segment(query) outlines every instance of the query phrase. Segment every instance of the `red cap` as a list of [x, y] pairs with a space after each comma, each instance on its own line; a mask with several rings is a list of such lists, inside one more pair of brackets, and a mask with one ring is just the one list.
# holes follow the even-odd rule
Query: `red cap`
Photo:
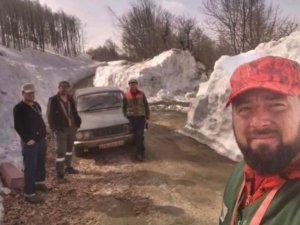
[[267, 56], [241, 65], [234, 71], [232, 76], [230, 80], [231, 86], [231, 91], [226, 104], [227, 108], [234, 98], [235, 98], [246, 91], [259, 88], [270, 90], [276, 92], [287, 95], [296, 96], [300, 94], [300, 65], [295, 61], [286, 58], [270, 56]]

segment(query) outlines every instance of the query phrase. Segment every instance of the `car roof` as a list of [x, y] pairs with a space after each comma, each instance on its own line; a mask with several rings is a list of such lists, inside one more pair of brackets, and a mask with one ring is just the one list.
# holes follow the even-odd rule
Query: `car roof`
[[79, 96], [89, 94], [102, 92], [113, 91], [123, 91], [119, 88], [115, 87], [89, 87], [87, 88], [77, 89], [75, 92], [74, 96], [77, 98]]

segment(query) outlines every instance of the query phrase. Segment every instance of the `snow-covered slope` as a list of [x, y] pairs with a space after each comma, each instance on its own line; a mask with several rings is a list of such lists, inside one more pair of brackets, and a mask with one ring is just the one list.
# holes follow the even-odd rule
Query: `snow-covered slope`
[[280, 40], [261, 44], [254, 50], [233, 57], [225, 56], [221, 57], [215, 64], [214, 70], [210, 78], [207, 82], [200, 84], [198, 93], [188, 114], [188, 120], [184, 132], [203, 143], [205, 143], [219, 153], [233, 160], [241, 160], [241, 154], [235, 141], [231, 125], [231, 108], [225, 108], [225, 102], [230, 91], [229, 80], [234, 69], [241, 64], [267, 55], [282, 56], [296, 61], [300, 63], [300, 32], [298, 31], [285, 38], [281, 38]]
[[57, 92], [57, 88], [59, 80], [69, 80], [70, 82], [74, 82], [82, 78], [90, 75], [94, 73], [97, 65], [86, 55], [81, 56], [74, 58], [65, 57], [57, 55], [38, 51], [30, 49], [26, 49], [20, 52], [16, 50], [6, 48], [1, 46], [0, 49], [0, 66], [1, 70], [0, 77], [0, 128], [0, 164], [4, 161], [10, 161], [20, 168], [22, 167], [22, 160], [19, 139], [13, 127], [13, 116], [12, 114], [14, 105], [20, 101], [21, 97], [20, 88], [23, 83], [28, 82], [34, 83], [36, 87], [36, 99], [42, 106], [44, 114], [46, 106], [49, 97]]
[[129, 63], [123, 60], [113, 62], [109, 62], [105, 65], [98, 67], [94, 81], [94, 86], [115, 86], [124, 90], [127, 88], [129, 79], [136, 78], [139, 82], [139, 86], [146, 94], [150, 101], [172, 100], [185, 101], [191, 96], [193, 96], [192, 92], [196, 93], [199, 85], [201, 74], [206, 68], [202, 65], [197, 64], [193, 56], [187, 51], [173, 49], [168, 51], [164, 52], [150, 60], [140, 63], [135, 64]]

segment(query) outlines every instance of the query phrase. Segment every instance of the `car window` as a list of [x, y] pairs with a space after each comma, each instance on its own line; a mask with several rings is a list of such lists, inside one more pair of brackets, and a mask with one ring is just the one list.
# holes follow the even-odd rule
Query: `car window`
[[96, 110], [107, 109], [117, 107], [121, 107], [122, 103], [122, 92], [112, 91], [110, 92], [105, 92], [88, 94], [80, 96], [78, 96], [77, 101], [77, 107], [78, 111], [92, 111]]

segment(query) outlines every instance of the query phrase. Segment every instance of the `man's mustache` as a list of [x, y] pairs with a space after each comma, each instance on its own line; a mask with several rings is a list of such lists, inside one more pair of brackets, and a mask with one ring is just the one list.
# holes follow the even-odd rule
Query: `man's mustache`
[[250, 131], [247, 135], [248, 138], [252, 138], [260, 136], [271, 135], [280, 135], [280, 132], [279, 131], [274, 129], [267, 128], [265, 129], [259, 129], [259, 130], [257, 129]]

